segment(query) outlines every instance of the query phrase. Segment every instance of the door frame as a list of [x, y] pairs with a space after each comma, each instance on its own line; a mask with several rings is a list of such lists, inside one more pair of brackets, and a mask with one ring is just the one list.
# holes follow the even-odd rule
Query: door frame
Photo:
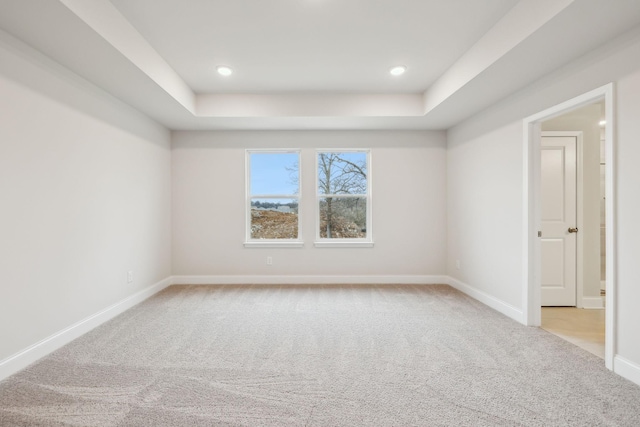
[[616, 326], [615, 322], [617, 285], [615, 268], [616, 264], [615, 242], [616, 238], [615, 219], [615, 180], [614, 99], [614, 84], [610, 83], [528, 117], [523, 120], [523, 187], [523, 293], [523, 317], [526, 324], [532, 326], [541, 326], [541, 315], [540, 276], [541, 270], [540, 255], [540, 241], [538, 237], [541, 222], [540, 207], [540, 182], [541, 178], [540, 155], [541, 122], [558, 116], [592, 103], [605, 100], [605, 131], [605, 180], [606, 252], [606, 281], [607, 285], [605, 301], [606, 310], [605, 319], [605, 366], [613, 371], [613, 362], [616, 349], [615, 334]]
[[[583, 131], [541, 131], [541, 137], [576, 137], [576, 227], [580, 230], [583, 226], [583, 203], [584, 192], [583, 181], [584, 177], [583, 168]], [[583, 308], [583, 258], [584, 254], [583, 249], [583, 234], [579, 232], [576, 235], [576, 308]]]

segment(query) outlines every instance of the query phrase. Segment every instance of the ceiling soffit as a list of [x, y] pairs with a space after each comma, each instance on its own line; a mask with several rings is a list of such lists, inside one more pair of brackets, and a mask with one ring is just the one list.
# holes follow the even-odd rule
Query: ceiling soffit
[[[640, 22], [640, 8], [634, 0], [618, 0], [616, 9], [607, 9], [599, 0], [522, 0], [512, 7], [463, 54], [423, 90], [410, 92], [369, 92], [295, 91], [220, 93], [197, 93], [142, 35], [111, 1], [105, 0], [59, 0], [58, 6], [46, 5], [56, 15], [78, 27], [92, 39], [97, 50], [114, 59], [114, 70], [122, 69], [121, 78], [108, 77], [78, 61], [74, 63], [73, 53], [63, 52], [61, 63], [91, 81], [172, 129], [237, 129], [372, 128], [446, 129], [492, 103]], [[31, 16], [31, 25], [0, 19], [0, 25], [47, 55], [47, 49], [53, 50], [35, 30], [37, 19]], [[539, 52], [547, 48], [560, 53], [539, 59], [534, 66], [519, 70], [515, 58], [526, 57], [527, 52]], [[600, 23], [598, 32], [583, 30], [596, 22]], [[133, 91], [127, 85], [137, 81], [139, 91]], [[581, 37], [562, 37], [563, 33], [579, 33]], [[17, 10], [25, 4], [15, 0], [13, 10]], [[488, 92], [486, 82], [498, 83]], [[24, 10], [25, 21], [31, 15]], [[564, 40], [553, 39], [559, 34]]]

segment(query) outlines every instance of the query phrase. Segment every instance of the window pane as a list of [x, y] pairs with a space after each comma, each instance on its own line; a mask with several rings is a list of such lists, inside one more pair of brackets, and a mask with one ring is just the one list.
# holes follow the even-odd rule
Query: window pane
[[299, 168], [298, 153], [250, 153], [250, 187], [251, 195], [289, 195], [298, 194], [299, 178]]
[[320, 199], [320, 238], [366, 238], [366, 198], [360, 197], [347, 197], [343, 198], [324, 198]]
[[318, 153], [318, 190], [320, 194], [367, 194], [367, 154], [364, 152], [331, 152], [329, 153]]
[[298, 236], [298, 203], [297, 199], [265, 199], [251, 198], [251, 222], [250, 226], [251, 234], [251, 239], [296, 239]]

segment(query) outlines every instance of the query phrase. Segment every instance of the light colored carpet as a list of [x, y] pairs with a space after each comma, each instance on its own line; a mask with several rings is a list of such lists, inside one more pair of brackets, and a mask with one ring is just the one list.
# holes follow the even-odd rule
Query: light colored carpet
[[169, 288], [0, 384], [0, 426], [562, 426], [640, 426], [640, 388], [607, 370], [599, 358], [541, 329], [524, 327], [447, 286], [177, 286]]

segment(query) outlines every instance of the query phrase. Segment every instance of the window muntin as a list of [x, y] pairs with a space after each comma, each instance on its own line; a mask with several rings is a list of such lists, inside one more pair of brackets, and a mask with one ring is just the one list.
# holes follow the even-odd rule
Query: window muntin
[[246, 244], [272, 243], [276, 244], [301, 243], [301, 239], [299, 215], [300, 193], [299, 189], [300, 175], [300, 152], [296, 150], [247, 150], [246, 156], [247, 170], [247, 217]]
[[341, 245], [346, 243], [371, 245], [372, 241], [370, 182], [370, 152], [366, 150], [318, 150], [316, 176], [317, 180], [316, 217], [316, 246], [336, 244]]

